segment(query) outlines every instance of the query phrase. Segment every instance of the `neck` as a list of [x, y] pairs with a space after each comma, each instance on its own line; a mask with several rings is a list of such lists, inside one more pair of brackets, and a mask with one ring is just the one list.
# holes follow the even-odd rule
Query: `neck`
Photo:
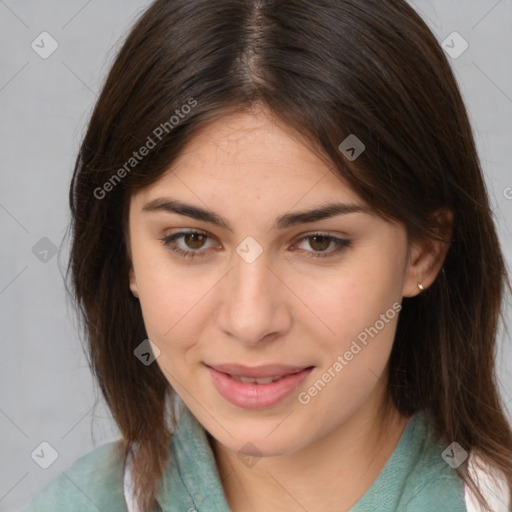
[[268, 510], [294, 512], [326, 510], [348, 511], [366, 491], [377, 477], [396, 446], [408, 422], [393, 405], [384, 406], [385, 397], [380, 396], [369, 400], [357, 411], [333, 431], [297, 452], [286, 455], [263, 457], [252, 467], [245, 465], [236, 454], [214, 440], [212, 444], [220, 476], [229, 505], [233, 512], [249, 511], [260, 512]]

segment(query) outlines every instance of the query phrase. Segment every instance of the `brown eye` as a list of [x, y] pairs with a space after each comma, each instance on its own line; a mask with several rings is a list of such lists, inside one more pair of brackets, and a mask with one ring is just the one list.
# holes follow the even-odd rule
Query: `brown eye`
[[301, 238], [299, 242], [302, 244], [307, 244], [308, 247], [303, 248], [306, 252], [308, 257], [324, 258], [334, 256], [336, 255], [346, 248], [350, 246], [351, 241], [347, 239], [342, 239], [323, 233], [315, 233]]
[[204, 247], [210, 236], [206, 233], [195, 231], [184, 231], [166, 236], [160, 239], [164, 246], [168, 247], [172, 252], [185, 258], [205, 257], [207, 251]]
[[330, 245], [332, 241], [332, 238], [322, 235], [315, 235], [311, 237], [310, 238], [310, 246], [317, 251], [325, 251]]
[[183, 240], [187, 246], [193, 249], [201, 249], [204, 244], [207, 238], [207, 236], [201, 233], [191, 232], [183, 235]]

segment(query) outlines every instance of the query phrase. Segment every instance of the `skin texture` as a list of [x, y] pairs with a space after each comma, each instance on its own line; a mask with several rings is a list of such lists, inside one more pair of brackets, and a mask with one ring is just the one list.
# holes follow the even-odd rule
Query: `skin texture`
[[[389, 222], [371, 213], [351, 213], [283, 229], [273, 227], [278, 215], [317, 207], [328, 201], [366, 205], [299, 136], [261, 107], [250, 112], [225, 115], [198, 133], [161, 179], [132, 196], [129, 219], [129, 242], [133, 265], [128, 282], [132, 292], [139, 297], [148, 336], [161, 352], [156, 361], [177, 393], [212, 437], [215, 456], [229, 504], [235, 512], [243, 510], [348, 510], [374, 481], [393, 450], [408, 421], [392, 407], [385, 414], [382, 409], [387, 381], [387, 366], [399, 314], [387, 322], [357, 355], [306, 405], [298, 402], [298, 393], [309, 389], [350, 346], [353, 340], [396, 304], [419, 293], [418, 281], [427, 289], [438, 274], [447, 248], [430, 241], [409, 242], [403, 224]], [[316, 367], [299, 388], [275, 406], [257, 410], [242, 409], [225, 400], [215, 388], [205, 364], [235, 363], [254, 366], [276, 363]], [[144, 205], [158, 198], [170, 198], [211, 210], [227, 220], [233, 230], [165, 211], [143, 212]], [[200, 230], [209, 236], [196, 239], [186, 236], [174, 241], [174, 247], [204, 253], [189, 259], [175, 253], [159, 239], [182, 230]], [[263, 252], [249, 264], [235, 250], [249, 236], [256, 240]], [[350, 240], [350, 245], [335, 253], [336, 246], [328, 240], [311, 238], [317, 233]], [[323, 250], [332, 256], [314, 257]]]

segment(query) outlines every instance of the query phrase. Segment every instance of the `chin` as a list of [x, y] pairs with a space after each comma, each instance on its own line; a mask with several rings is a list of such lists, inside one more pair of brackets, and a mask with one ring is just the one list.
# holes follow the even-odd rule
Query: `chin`
[[300, 435], [290, 432], [290, 428], [283, 425], [277, 426], [280, 422], [275, 420], [262, 422], [253, 419], [246, 422], [240, 422], [228, 430], [229, 434], [217, 425], [212, 425], [213, 429], [210, 432], [215, 439], [230, 450], [244, 455], [256, 457], [269, 457], [285, 455], [293, 453], [299, 450], [308, 444], [309, 440]]

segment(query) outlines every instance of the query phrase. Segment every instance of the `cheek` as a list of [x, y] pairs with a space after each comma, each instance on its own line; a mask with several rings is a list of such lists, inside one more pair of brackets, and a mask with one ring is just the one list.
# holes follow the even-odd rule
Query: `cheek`
[[185, 348], [195, 338], [194, 333], [201, 325], [201, 313], [205, 303], [203, 299], [208, 290], [212, 288], [214, 283], [209, 286], [204, 277], [196, 276], [185, 268], [180, 269], [170, 263], [166, 256], [151, 254], [147, 251], [140, 254], [138, 259], [134, 258], [134, 265], [141, 307], [145, 325], [148, 336], [162, 350], [168, 351], [175, 349]]
[[148, 278], [144, 285], [144, 290], [140, 295], [141, 306], [145, 325], [148, 337], [161, 350], [156, 362], [171, 385], [180, 393], [190, 366], [197, 360], [197, 341], [200, 337], [203, 322], [201, 297], [205, 294], [199, 292], [198, 288], [185, 280], [178, 280], [174, 274], [171, 280], [168, 276], [150, 271], [144, 275]]
[[198, 290], [190, 291], [185, 282], [183, 287], [179, 284], [174, 278], [171, 283], [160, 277], [153, 281], [154, 285], [145, 293], [140, 293], [140, 298], [143, 316], [148, 336], [160, 345], [167, 347], [172, 343], [173, 346], [186, 344], [188, 336], [195, 329], [199, 328], [200, 321], [198, 317], [201, 312], [201, 295]]
[[394, 303], [401, 300], [401, 296], [398, 290], [396, 269], [391, 266], [381, 266], [377, 263], [363, 260], [360, 264], [351, 266], [345, 270], [340, 271], [320, 280], [303, 280], [297, 295], [304, 298], [304, 311], [312, 332], [319, 341], [334, 348], [338, 351], [348, 344], [360, 334], [378, 322], [378, 328], [384, 332], [389, 330], [387, 321], [384, 329], [381, 324], [380, 317], [390, 311], [385, 320], [395, 317], [392, 307]]

